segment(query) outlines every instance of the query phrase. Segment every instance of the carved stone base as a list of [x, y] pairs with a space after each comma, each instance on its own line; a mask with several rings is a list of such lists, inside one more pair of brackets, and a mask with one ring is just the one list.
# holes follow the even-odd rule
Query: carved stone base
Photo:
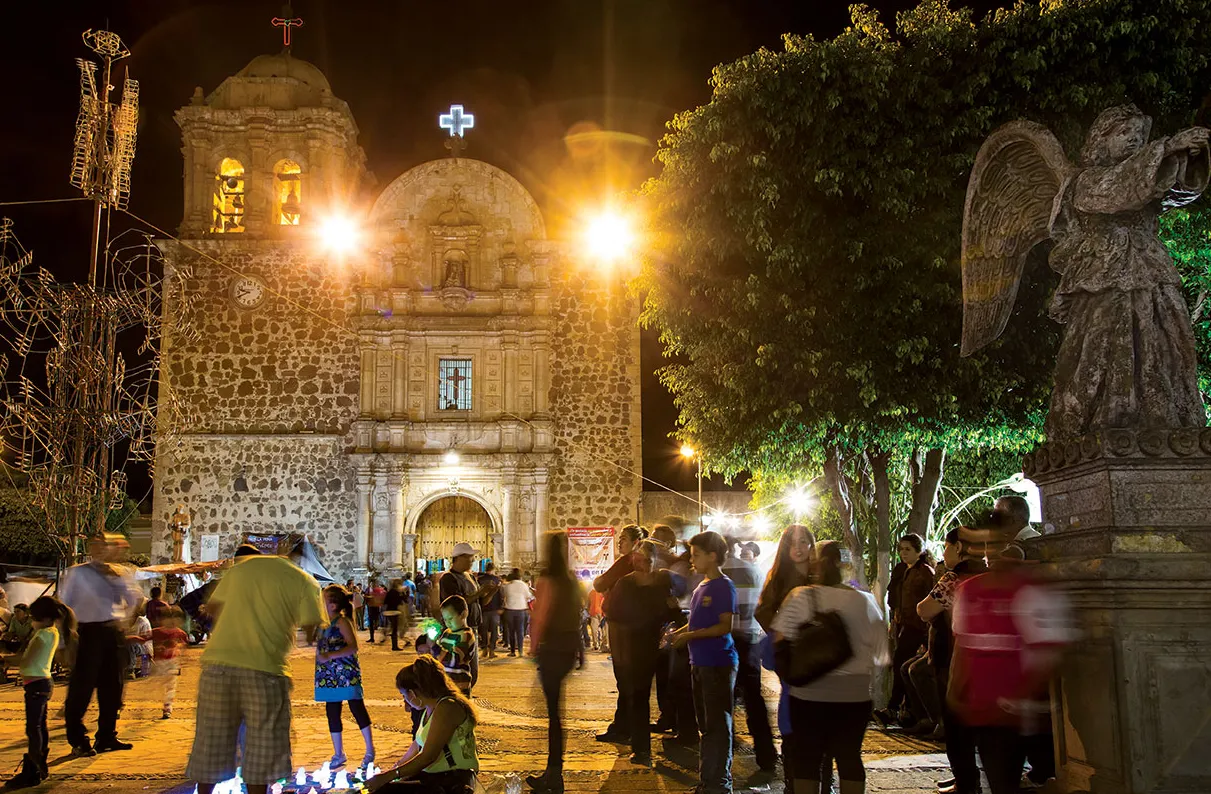
[[1058, 760], [1063, 791], [1087, 791], [1096, 794], [1141, 794], [1158, 792], [1211, 792], [1211, 430], [1139, 431], [1112, 431], [1065, 444], [1048, 444], [1034, 454], [1026, 472], [1042, 490], [1044, 519], [1055, 531], [1031, 542], [1041, 548], [1048, 567], [1065, 585], [1084, 634], [1068, 654], [1052, 700]]

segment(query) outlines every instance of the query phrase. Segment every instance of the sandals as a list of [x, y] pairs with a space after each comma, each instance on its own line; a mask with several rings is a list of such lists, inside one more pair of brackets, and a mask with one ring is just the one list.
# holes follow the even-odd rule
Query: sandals
[[334, 755], [328, 762], [329, 768], [332, 772], [345, 766], [348, 758], [344, 755]]

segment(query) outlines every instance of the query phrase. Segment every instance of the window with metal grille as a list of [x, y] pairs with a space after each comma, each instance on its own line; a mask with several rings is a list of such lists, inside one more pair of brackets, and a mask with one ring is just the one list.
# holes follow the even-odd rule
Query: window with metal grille
[[439, 359], [438, 410], [471, 410], [472, 376], [472, 361], [468, 359]]

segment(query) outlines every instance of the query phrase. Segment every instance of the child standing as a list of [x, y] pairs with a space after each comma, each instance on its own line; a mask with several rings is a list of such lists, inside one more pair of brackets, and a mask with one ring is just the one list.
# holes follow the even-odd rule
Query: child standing
[[371, 723], [364, 701], [356, 634], [352, 622], [352, 602], [349, 592], [339, 585], [333, 584], [324, 589], [323, 596], [330, 623], [321, 633], [316, 644], [315, 700], [324, 703], [334, 752], [329, 767], [334, 770], [343, 767], [347, 760], [343, 747], [343, 732], [341, 720], [341, 704], [346, 701], [365, 741], [365, 754], [360, 768], [368, 766], [375, 758]]
[[465, 695], [470, 696], [471, 690], [478, 678], [478, 650], [475, 635], [466, 623], [469, 610], [466, 600], [460, 595], [451, 595], [443, 601], [440, 608], [445, 628], [436, 641], [431, 653], [443, 667], [445, 671]]
[[167, 607], [159, 611], [158, 617], [159, 623], [151, 631], [153, 648], [152, 675], [161, 685], [163, 697], [162, 719], [167, 719], [171, 717], [179, 673], [179, 653], [188, 643], [188, 636], [182, 628], [184, 621], [184, 612], [178, 607]]
[[733, 619], [738, 609], [737, 591], [733, 583], [719, 570], [727, 555], [727, 544], [719, 533], [708, 531], [694, 536], [690, 541], [691, 563], [695, 572], [705, 577], [692, 594], [688, 624], [671, 635], [671, 642], [675, 648], [689, 646], [696, 719], [702, 731], [700, 743], [700, 793], [705, 794], [732, 794], [731, 766], [733, 751], [733, 708], [738, 658], [731, 632]]
[[48, 704], [53, 687], [51, 673], [53, 659], [60, 642], [60, 632], [55, 624], [59, 623], [65, 636], [74, 637], [76, 623], [73, 611], [56, 598], [41, 595], [29, 608], [33, 631], [20, 663], [20, 673], [23, 679], [28, 750], [23, 759], [21, 771], [3, 787], [9, 790], [37, 785], [47, 778], [48, 741], [47, 712]]

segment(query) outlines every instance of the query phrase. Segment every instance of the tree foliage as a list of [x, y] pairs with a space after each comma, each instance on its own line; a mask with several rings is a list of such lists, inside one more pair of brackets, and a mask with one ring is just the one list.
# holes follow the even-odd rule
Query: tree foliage
[[[1132, 100], [1156, 117], [1155, 133], [1166, 134], [1192, 121], [1211, 79], [1211, 0], [1092, 0], [1016, 5], [977, 22], [969, 11], [931, 0], [897, 16], [895, 33], [865, 6], [853, 6], [851, 27], [831, 41], [788, 35], [781, 51], [762, 50], [714, 70], [710, 103], [676, 116], [657, 153], [664, 170], [643, 191], [654, 249], [639, 284], [645, 292], [643, 322], [658, 329], [672, 362], [660, 374], [678, 404], [682, 434], [704, 451], [709, 468], [732, 475], [747, 470], [769, 477], [818, 472], [832, 450], [845, 462], [846, 478], [857, 483], [872, 454], [896, 454], [891, 471], [921, 449], [1022, 451], [1039, 442], [1060, 328], [1044, 315], [1053, 280], [1039, 251], [1027, 275], [1010, 326], [999, 341], [967, 359], [958, 356], [961, 321], [960, 236], [967, 177], [981, 142], [1000, 124], [1020, 117], [1048, 124], [1074, 154], [1092, 117], [1109, 105]], [[1188, 282], [1192, 268], [1206, 274], [1207, 215], [1196, 207], [1182, 216], [1185, 249], [1202, 264], [1178, 261]], [[1201, 356], [1207, 360], [1205, 323]], [[1191, 285], [1192, 303], [1202, 291]]]

